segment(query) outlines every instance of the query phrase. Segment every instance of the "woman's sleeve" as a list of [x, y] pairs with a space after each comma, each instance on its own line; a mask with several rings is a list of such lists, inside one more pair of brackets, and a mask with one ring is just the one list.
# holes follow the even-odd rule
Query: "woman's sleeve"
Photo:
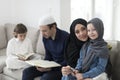
[[80, 55], [80, 56], [77, 62], [76, 68], [74, 69], [81, 70], [83, 58], [82, 51], [82, 50], [81, 48]]

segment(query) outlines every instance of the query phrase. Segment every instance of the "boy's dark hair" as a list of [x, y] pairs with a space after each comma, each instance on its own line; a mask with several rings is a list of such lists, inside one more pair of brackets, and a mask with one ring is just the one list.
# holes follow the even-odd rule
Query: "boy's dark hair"
[[[15, 34], [17, 34], [26, 33], [27, 31], [27, 29], [25, 25], [21, 23], [20, 23], [16, 25], [14, 29]], [[17, 35], [14, 36], [17, 37]]]
[[50, 27], [49, 28], [50, 30], [53, 26], [54, 24], [56, 28], [57, 26], [56, 22], [54, 23], [46, 25]]

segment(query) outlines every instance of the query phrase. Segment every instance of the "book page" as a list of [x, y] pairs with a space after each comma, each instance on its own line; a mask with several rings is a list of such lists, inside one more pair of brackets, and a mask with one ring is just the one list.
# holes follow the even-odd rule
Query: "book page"
[[41, 60], [31, 60], [27, 61], [24, 61], [31, 65], [39, 67], [48, 68], [61, 66], [61, 65], [53, 61]]
[[27, 59], [31, 56], [35, 54], [36, 53], [29, 53], [27, 54], [16, 54], [16, 56], [21, 57], [25, 59]]

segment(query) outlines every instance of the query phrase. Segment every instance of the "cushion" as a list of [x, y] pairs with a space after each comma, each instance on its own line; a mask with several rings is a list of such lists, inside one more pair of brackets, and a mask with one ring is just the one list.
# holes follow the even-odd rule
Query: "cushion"
[[5, 67], [5, 62], [6, 56], [0, 56], [0, 74], [2, 72], [4, 67]]
[[2, 80], [2, 74], [0, 74], [0, 80]]
[[15, 25], [14, 24], [6, 23], [5, 26], [6, 31], [7, 35], [7, 41], [9, 41], [14, 35], [13, 36], [13, 32]]
[[39, 36], [36, 49], [36, 53], [40, 53], [39, 54], [44, 56], [45, 54], [45, 50], [44, 45], [42, 40], [42, 36], [40, 32], [38, 33], [40, 33]]
[[31, 27], [27, 27], [28, 31], [27, 37], [32, 41], [33, 49], [35, 52], [36, 50], [36, 46], [38, 39], [39, 33], [39, 29], [37, 28]]
[[120, 71], [120, 41], [114, 40], [109, 40], [107, 41], [109, 45], [110, 44], [112, 47], [112, 48], [110, 52], [110, 58], [113, 68], [112, 66], [113, 73], [112, 71], [113, 75], [112, 73], [112, 79], [115, 80], [120, 80], [120, 75], [119, 77]]
[[0, 49], [5, 48], [7, 44], [7, 41], [6, 34], [4, 26], [0, 26]]
[[18, 80], [22, 80], [22, 73], [23, 69], [15, 70], [8, 69], [7, 67], [4, 67], [3, 71], [3, 75], [4, 74]]
[[0, 79], [1, 80], [17, 80], [13, 78], [12, 78], [9, 76], [2, 74], [2, 79]]
[[0, 49], [0, 56], [5, 56], [6, 54], [6, 48], [2, 49]]

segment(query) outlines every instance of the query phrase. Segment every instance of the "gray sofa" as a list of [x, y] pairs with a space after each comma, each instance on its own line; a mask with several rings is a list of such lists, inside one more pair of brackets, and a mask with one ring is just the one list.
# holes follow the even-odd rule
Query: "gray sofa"
[[[12, 71], [6, 68], [5, 62], [6, 56], [6, 51], [7, 43], [13, 36], [13, 30], [15, 26], [14, 24], [8, 24], [10, 23], [3, 25], [0, 26], [0, 80], [21, 80], [22, 71], [24, 70], [14, 71]], [[107, 40], [108, 43], [112, 46], [112, 50], [110, 52], [110, 57], [113, 67], [113, 75], [112, 80], [120, 80], [120, 58], [119, 60], [120, 54], [120, 42], [115, 40]], [[28, 30], [28, 34], [27, 35], [32, 41], [34, 52], [40, 54], [43, 58], [44, 56], [44, 52], [45, 54], [44, 47], [41, 40], [42, 40], [40, 33], [38, 28], [28, 27], [27, 26]], [[34, 80], [40, 80], [38, 79], [40, 78], [36, 79]]]
[[[5, 63], [6, 55], [6, 51], [7, 43], [13, 36], [13, 30], [15, 26], [16, 25], [8, 23], [4, 25], [1, 25], [0, 28], [0, 80], [22, 80], [21, 78], [23, 69], [22, 71], [22, 69], [20, 70], [14, 71], [7, 69]], [[45, 54], [44, 47], [42, 41], [42, 36], [40, 34], [39, 28], [30, 27], [26, 27], [28, 28], [28, 32], [27, 37], [29, 37], [31, 39], [34, 51], [36, 53], [40, 54], [43, 59], [44, 56], [44, 52]], [[36, 79], [34, 80], [38, 80], [40, 79]]]

